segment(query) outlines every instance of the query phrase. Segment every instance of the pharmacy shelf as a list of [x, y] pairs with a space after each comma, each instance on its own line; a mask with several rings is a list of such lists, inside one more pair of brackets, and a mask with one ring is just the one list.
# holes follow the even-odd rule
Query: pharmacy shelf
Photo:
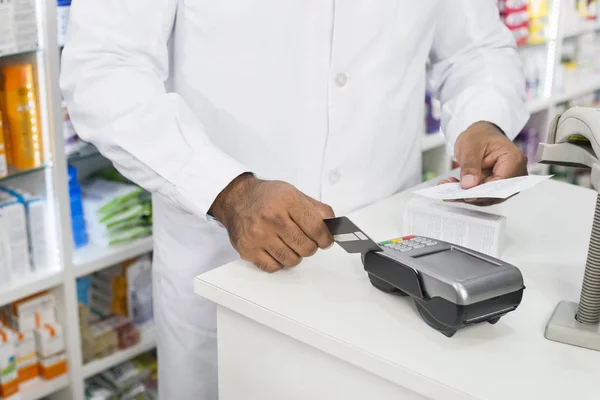
[[81, 248], [74, 251], [73, 262], [76, 277], [88, 275], [102, 269], [153, 251], [153, 239], [151, 236], [145, 238], [139, 239], [130, 243], [122, 245], [107, 247], [101, 247], [93, 244], [89, 244]]
[[442, 133], [438, 132], [433, 134], [423, 134], [421, 140], [421, 151], [424, 152], [441, 147], [445, 144], [445, 139]]
[[590, 34], [600, 30], [600, 23], [596, 23], [590, 22], [591, 23], [584, 24], [567, 32], [563, 33], [565, 38], [575, 38], [584, 35]]
[[600, 89], [600, 74], [596, 74], [588, 77], [583, 77], [580, 79], [581, 83], [567, 90], [562, 94], [556, 95], [553, 100], [555, 104], [558, 104], [577, 99], [584, 96], [592, 93]]
[[39, 167], [28, 169], [18, 169], [14, 167], [10, 164], [7, 169], [8, 174], [6, 176], [0, 177], [0, 182], [4, 180], [6, 180], [26, 175], [40, 171], [42, 171], [49, 167], [51, 167], [51, 165], [43, 165]]
[[67, 374], [54, 379], [46, 381], [40, 378], [31, 381], [21, 386], [20, 393], [20, 400], [40, 400], [69, 386], [69, 375]]
[[31, 48], [27, 49], [18, 50], [13, 52], [0, 52], [0, 58], [4, 58], [20, 56], [37, 53], [40, 49], [35, 48]]
[[83, 376], [85, 380], [100, 373], [108, 369], [142, 354], [154, 349], [156, 346], [155, 331], [153, 327], [151, 328], [142, 329], [142, 337], [140, 343], [132, 347], [125, 350], [119, 351], [113, 354], [103, 358], [95, 360], [83, 365]]
[[548, 109], [552, 106], [553, 102], [553, 100], [551, 99], [543, 98], [541, 99], [534, 99], [528, 100], [526, 104], [528, 112], [531, 114], [533, 114], [544, 111]]
[[0, 306], [5, 305], [25, 297], [50, 289], [63, 283], [64, 275], [61, 271], [55, 269], [51, 270], [33, 273], [26, 277], [10, 284], [0, 286]]

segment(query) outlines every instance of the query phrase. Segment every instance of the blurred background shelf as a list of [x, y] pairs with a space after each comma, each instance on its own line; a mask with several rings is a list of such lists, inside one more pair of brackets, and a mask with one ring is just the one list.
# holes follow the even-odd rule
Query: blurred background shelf
[[73, 258], [73, 264], [75, 271], [75, 276], [78, 277], [91, 274], [99, 270], [107, 267], [147, 253], [151, 252], [153, 248], [153, 237], [150, 236], [136, 240], [127, 244], [109, 247], [101, 247], [91, 244], [85, 246], [74, 251]]
[[155, 332], [153, 325], [143, 328], [141, 341], [136, 345], [125, 350], [119, 351], [106, 357], [92, 361], [83, 365], [83, 374], [84, 380], [102, 372], [123, 362], [154, 349], [156, 345]]
[[9, 164], [7, 169], [8, 173], [6, 176], [0, 177], [0, 183], [7, 180], [20, 177], [38, 172], [43, 171], [47, 168], [51, 168], [53, 166], [49, 164], [46, 164], [36, 168], [26, 169], [18, 169]]
[[0, 285], [0, 306], [8, 304], [22, 298], [53, 288], [62, 284], [64, 280], [64, 275], [62, 271], [54, 269], [51, 269], [46, 271], [35, 272], [24, 278], [17, 280], [6, 285]]
[[445, 140], [444, 135], [440, 132], [432, 134], [423, 134], [421, 140], [421, 152], [425, 152], [445, 145]]
[[41, 400], [59, 391], [68, 387], [70, 377], [68, 374], [56, 378], [52, 380], [45, 381], [40, 378], [35, 379], [21, 386], [20, 396], [20, 400]]

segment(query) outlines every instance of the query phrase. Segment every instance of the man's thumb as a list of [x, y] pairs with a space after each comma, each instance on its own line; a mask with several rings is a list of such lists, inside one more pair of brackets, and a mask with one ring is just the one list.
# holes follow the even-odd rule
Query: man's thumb
[[320, 202], [307, 195], [305, 195], [308, 200], [312, 203], [321, 215], [323, 219], [336, 217], [335, 216], [335, 214], [332, 208], [328, 205]]
[[471, 188], [478, 185], [480, 183], [482, 174], [483, 152], [483, 146], [469, 146], [463, 153], [464, 154], [461, 160], [458, 160], [461, 168], [460, 178], [461, 187], [465, 189]]

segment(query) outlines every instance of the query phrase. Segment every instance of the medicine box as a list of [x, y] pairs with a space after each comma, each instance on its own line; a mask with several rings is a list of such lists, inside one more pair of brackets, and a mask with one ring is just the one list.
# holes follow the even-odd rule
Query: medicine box
[[34, 0], [5, 0], [0, 3], [0, 56], [34, 50], [38, 47], [38, 32], [37, 27], [36, 4]]
[[487, 254], [493, 257], [499, 257], [503, 249], [506, 226], [506, 218], [503, 216], [481, 211], [445, 204], [435, 200], [424, 199], [420, 197], [411, 199], [407, 204], [404, 214], [403, 229], [405, 234], [424, 236], [441, 240]]
[[49, 357], [40, 359], [40, 374], [42, 378], [46, 380], [50, 380], [62, 375], [67, 372], [67, 363], [66, 358], [64, 352], [59, 354], [53, 355]]
[[42, 325], [55, 322], [55, 299], [53, 294], [49, 293], [42, 293], [17, 301], [12, 304], [11, 326], [14, 330], [25, 333], [33, 331]]
[[39, 367], [38, 363], [39, 361], [36, 350], [36, 345], [34, 332], [30, 332], [26, 333], [18, 333], [18, 340], [16, 346], [16, 360], [18, 372], [19, 383], [24, 383], [39, 376]]
[[16, 361], [16, 345], [17, 336], [14, 331], [7, 329], [0, 329], [0, 398], [8, 398], [18, 393], [19, 389], [18, 373]]
[[48, 323], [35, 330], [35, 339], [38, 356], [43, 359], [44, 359], [65, 351], [65, 341], [62, 326], [56, 322], [52, 323]]
[[29, 253], [29, 243], [27, 235], [27, 226], [24, 206], [13, 196], [5, 192], [0, 192], [0, 233], [3, 237], [2, 240], [8, 248], [9, 258], [10, 277], [14, 280], [27, 276], [31, 271], [31, 265]]
[[37, 271], [42, 270], [50, 265], [52, 260], [49, 259], [48, 232], [48, 215], [46, 206], [46, 202], [42, 197], [31, 194], [19, 188], [9, 187], [0, 187], [0, 191], [3, 191], [14, 197], [17, 201], [23, 205], [25, 211], [30, 257], [33, 269]]

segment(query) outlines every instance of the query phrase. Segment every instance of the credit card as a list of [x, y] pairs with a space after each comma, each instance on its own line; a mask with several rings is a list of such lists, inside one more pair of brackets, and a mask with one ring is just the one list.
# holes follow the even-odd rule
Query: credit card
[[348, 253], [365, 253], [369, 251], [382, 251], [381, 247], [371, 239], [370, 239], [366, 233], [359, 228], [347, 217], [336, 217], [323, 220], [333, 236], [334, 241]]

